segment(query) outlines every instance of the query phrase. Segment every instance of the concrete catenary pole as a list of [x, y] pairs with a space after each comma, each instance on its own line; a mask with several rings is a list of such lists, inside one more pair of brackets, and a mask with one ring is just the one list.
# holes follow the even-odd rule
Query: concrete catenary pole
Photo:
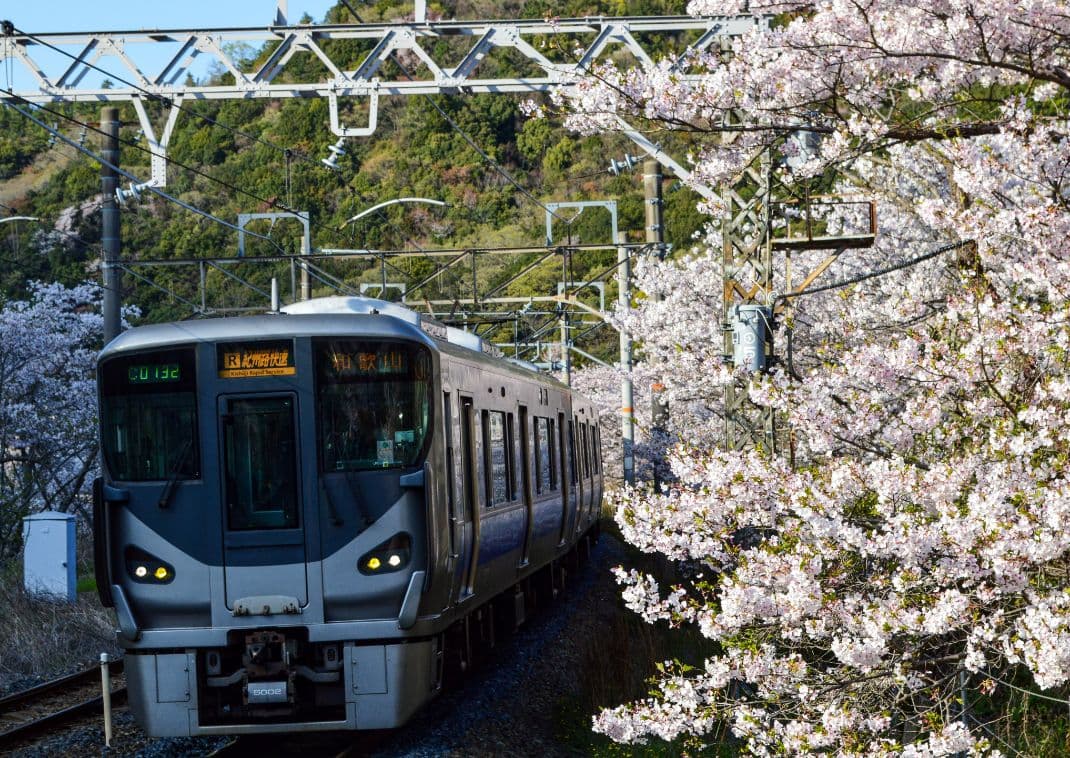
[[102, 269], [103, 285], [103, 323], [105, 345], [121, 332], [121, 271], [119, 261], [121, 245], [120, 232], [120, 218], [116, 195], [120, 177], [106, 164], [118, 165], [120, 160], [119, 141], [119, 110], [115, 107], [104, 107], [101, 111], [101, 130], [103, 134], [102, 156], [107, 163], [102, 164], [101, 172], [103, 201], [101, 210], [103, 255]]
[[[652, 159], [645, 159], [643, 165], [643, 179], [645, 203], [646, 242], [654, 246], [659, 259], [664, 257], [665, 251], [662, 192], [662, 168], [659, 161]], [[655, 435], [666, 431], [668, 420], [668, 406], [660, 397], [664, 388], [660, 381], [654, 380], [651, 387], [652, 432]], [[659, 487], [658, 467], [665, 451], [658, 451], [657, 460], [653, 461], [655, 487]], [[656, 294], [654, 299], [661, 300], [660, 294]]]

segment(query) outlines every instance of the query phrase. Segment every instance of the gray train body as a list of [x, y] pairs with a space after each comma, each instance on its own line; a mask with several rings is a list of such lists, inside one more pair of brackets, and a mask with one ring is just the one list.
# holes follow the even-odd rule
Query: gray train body
[[491, 603], [511, 606], [521, 621], [535, 580], [555, 582], [560, 561], [595, 536], [603, 490], [596, 409], [564, 385], [518, 364], [482, 353], [476, 340], [397, 308], [360, 298], [329, 298], [296, 306], [293, 313], [166, 324], [130, 329], [108, 345], [99, 358], [103, 477], [95, 485], [94, 521], [97, 581], [102, 601], [116, 611], [132, 710], [150, 735], [173, 735], [388, 728], [401, 725], [440, 688], [446, 655], [467, 662]]

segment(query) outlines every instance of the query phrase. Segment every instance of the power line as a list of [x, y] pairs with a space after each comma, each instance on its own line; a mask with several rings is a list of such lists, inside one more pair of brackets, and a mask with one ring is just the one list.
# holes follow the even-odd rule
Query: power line
[[[216, 183], [236, 193], [241, 194], [266, 205], [279, 208], [286, 212], [297, 213], [295, 210], [275, 200], [270, 200], [212, 175], [200, 169], [177, 161], [168, 157], [169, 163]], [[64, 119], [76, 125], [83, 127], [103, 136], [108, 136], [103, 130], [92, 124], [43, 106], [34, 106], [39, 110]], [[119, 138], [120, 143], [152, 156], [152, 150], [135, 141]], [[0, 91], [24, 103], [30, 104], [25, 98], [20, 98], [11, 91], [0, 88]]]
[[[277, 201], [269, 200], [224, 180], [220, 179], [192, 166], [167, 158], [168, 162], [218, 184], [233, 192], [244, 195], [257, 201], [295, 215], [300, 215], [299, 211]], [[108, 136], [100, 128], [76, 118], [42, 106], [32, 106], [35, 108], [64, 119], [76, 125], [84, 127], [104, 136]], [[119, 138], [120, 143], [141, 151], [152, 154], [151, 150], [133, 141]], [[331, 227], [310, 220], [310, 226], [320, 231], [334, 231]], [[0, 92], [5, 93], [24, 103], [29, 102], [8, 90], [0, 88]], [[259, 237], [270, 241], [270, 237], [243, 230], [238, 230], [255, 237]], [[102, 163], [102, 161], [68, 140], [63, 140]], [[150, 188], [155, 192], [182, 205], [182, 201], [177, 201], [155, 188]], [[139, 180], [128, 173], [119, 171], [133, 181]], [[221, 222], [235, 229], [239, 228], [226, 222]], [[278, 250], [283, 250], [276, 243], [272, 242]], [[187, 205], [188, 209], [201, 213], [199, 209], [195, 210]]]
[[878, 270], [835, 282], [819, 287], [809, 288], [800, 292], [778, 295], [775, 300], [787, 300], [844, 287], [901, 270], [918, 264], [936, 257], [946, 252], [973, 244], [973, 240], [966, 240], [947, 245], [915, 258]]
[[181, 112], [190, 114], [210, 124], [224, 129], [258, 143], [297, 157], [303, 160], [318, 166], [319, 162], [313, 158], [293, 149], [283, 147], [201, 114], [194, 110], [183, 106], [178, 102], [170, 98], [159, 95], [96, 65], [80, 58], [67, 51], [57, 47], [45, 40], [17, 28], [13, 30], [27, 38], [67, 57], [145, 94], [150, 101], [163, 103], [177, 109]]
[[[138, 177], [124, 170], [85, 147], [71, 140], [64, 135], [18, 107], [11, 106], [15, 111], [98, 163], [133, 181], [140, 183]], [[281, 252], [285, 253], [282, 247], [268, 236], [245, 230], [206, 211], [176, 198], [156, 187], [147, 186], [146, 189], [196, 214], [220, 224], [230, 229], [250, 235], [264, 240]]]

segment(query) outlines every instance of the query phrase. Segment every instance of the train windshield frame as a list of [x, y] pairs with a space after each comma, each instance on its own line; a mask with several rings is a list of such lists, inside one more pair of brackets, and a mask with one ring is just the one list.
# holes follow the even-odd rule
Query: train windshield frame
[[316, 407], [319, 467], [323, 473], [409, 468], [419, 464], [426, 455], [433, 427], [433, 375], [431, 350], [418, 343], [386, 339], [356, 338], [313, 338], [316, 391]]
[[99, 371], [101, 394], [101, 434], [104, 462], [113, 480], [123, 482], [164, 481], [173, 479], [192, 480], [201, 478], [195, 351], [191, 348], [141, 352], [111, 357], [102, 362]]

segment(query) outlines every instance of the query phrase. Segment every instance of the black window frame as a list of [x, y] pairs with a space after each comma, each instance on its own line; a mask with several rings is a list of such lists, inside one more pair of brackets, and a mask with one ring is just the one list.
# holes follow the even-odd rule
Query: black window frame
[[[420, 342], [390, 337], [380, 338], [376, 337], [343, 335], [326, 337], [313, 337], [310, 341], [314, 380], [317, 469], [321, 475], [346, 472], [351, 473], [414, 468], [421, 465], [429, 453], [434, 435], [434, 426], [438, 421], [435, 374], [433, 351]], [[422, 351], [426, 362], [427, 379], [422, 380], [417, 376], [407, 377], [408, 382], [426, 381], [425, 394], [426, 422], [423, 429], [424, 435], [420, 449], [414, 450], [410, 462], [354, 467], [328, 468], [325, 450], [324, 410], [324, 390], [326, 386], [336, 385], [359, 384], [359, 381], [336, 382], [326, 381], [320, 364], [321, 348], [332, 343], [345, 342], [372, 345], [391, 345], [412, 350], [414, 359], [413, 372], [417, 371], [416, 362], [417, 351]]]
[[[101, 409], [100, 420], [100, 436], [103, 464], [113, 482], [200, 481], [203, 476], [201, 453], [201, 421], [199, 408], [197, 374], [198, 368], [197, 350], [193, 345], [142, 350], [110, 356], [100, 363], [97, 371]], [[115, 430], [110, 415], [117, 410], [115, 398], [128, 399], [146, 396], [154, 398], [148, 405], [150, 410], [159, 411], [158, 397], [184, 397], [187, 402], [182, 411], [190, 413], [190, 438], [183, 444], [171, 445], [169, 453], [160, 459], [158, 468], [146, 476], [128, 476], [132, 471], [121, 471], [114, 456], [120, 452], [113, 448], [111, 436]], [[122, 380], [135, 365], [147, 362], [178, 365], [180, 377], [175, 383], [165, 382], [131, 384]]]

